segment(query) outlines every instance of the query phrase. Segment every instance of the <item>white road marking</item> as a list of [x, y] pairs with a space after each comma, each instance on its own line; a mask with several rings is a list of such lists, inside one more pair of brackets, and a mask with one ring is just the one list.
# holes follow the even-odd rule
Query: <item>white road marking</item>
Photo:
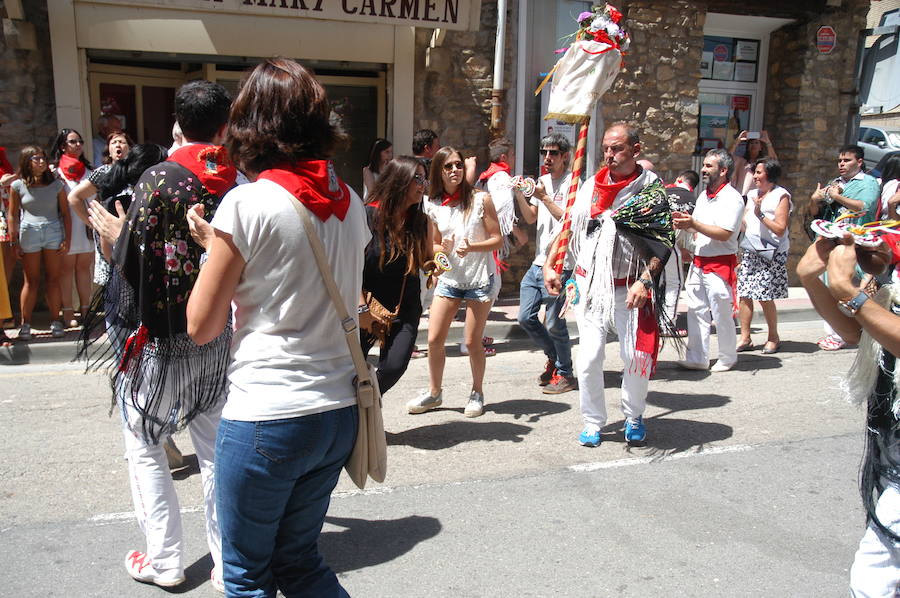
[[[566, 471], [576, 473], [583, 473], [606, 469], [611, 469], [646, 464], [663, 462], [731, 453], [744, 452], [758, 448], [752, 445], [734, 445], [730, 446], [706, 448], [701, 450], [679, 452], [671, 454], [620, 459], [612, 461], [578, 464], [565, 467], [560, 470], [550, 470], [536, 475]], [[385, 486], [374, 487], [362, 490], [353, 490], [333, 493], [332, 497], [336, 499], [353, 497], [390, 494], [397, 490], [455, 486], [496, 480], [474, 479], [447, 483], [433, 483], [399, 487]], [[105, 525], [135, 519], [134, 511], [102, 514], [90, 517], [87, 522], [99, 525]], [[199, 505], [180, 509], [182, 514], [191, 513], [203, 513], [203, 507]]]

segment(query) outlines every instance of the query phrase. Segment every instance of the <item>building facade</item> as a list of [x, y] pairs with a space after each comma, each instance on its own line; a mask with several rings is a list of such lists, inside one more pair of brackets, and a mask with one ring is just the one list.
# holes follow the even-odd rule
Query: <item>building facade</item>
[[[574, 0], [506, 0], [503, 15], [494, 0], [6, 0], [0, 44], [0, 140], [15, 161], [18, 148], [29, 143], [46, 143], [59, 127], [74, 127], [90, 138], [100, 114], [117, 114], [134, 139], [169, 144], [173, 90], [188, 79], [208, 78], [235, 90], [242, 72], [261, 57], [280, 55], [294, 58], [313, 69], [326, 85], [336, 111], [355, 142], [336, 160], [339, 172], [352, 185], [361, 188], [361, 169], [372, 140], [380, 136], [393, 140], [396, 154], [409, 153], [413, 131], [425, 127], [437, 130], [443, 143], [460, 147], [486, 165], [486, 146], [493, 136], [506, 135], [516, 143], [519, 173], [538, 174], [538, 140], [550, 127], [574, 135], [574, 131], [542, 119], [547, 95], [532, 93], [577, 28], [575, 17], [592, 3]], [[857, 110], [855, 64], [858, 32], [865, 27], [870, 0], [759, 0], [749, 3], [720, 0], [617, 1], [633, 40], [622, 71], [592, 118], [588, 162], [591, 173], [598, 162], [597, 139], [604, 124], [623, 119], [639, 126], [646, 156], [665, 179], [698, 164], [698, 157], [706, 147], [730, 147], [739, 130], [767, 131], [785, 167], [784, 185], [794, 193], [792, 265], [808, 244], [802, 214], [815, 183], [835, 176], [835, 157]], [[503, 41], [501, 119], [491, 129], [491, 103], [497, 42]], [[511, 270], [504, 274], [504, 295], [515, 295], [519, 277], [534, 253], [530, 247], [510, 255]]]

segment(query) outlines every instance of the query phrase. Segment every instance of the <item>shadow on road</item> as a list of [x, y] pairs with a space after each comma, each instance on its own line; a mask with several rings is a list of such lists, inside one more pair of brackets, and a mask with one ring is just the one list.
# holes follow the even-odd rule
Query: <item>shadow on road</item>
[[722, 407], [731, 402], [730, 398], [726, 396], [714, 394], [695, 394], [671, 393], [652, 391], [647, 394], [647, 403], [669, 410], [670, 413], [681, 411]]
[[397, 433], [386, 432], [387, 445], [404, 445], [425, 450], [437, 450], [449, 448], [465, 442], [484, 440], [491, 441], [522, 442], [526, 434], [530, 433], [531, 427], [517, 424], [500, 422], [491, 422], [453, 421], [448, 423], [429, 425], [416, 428]]
[[571, 405], [554, 401], [535, 399], [515, 399], [486, 405], [485, 410], [498, 414], [505, 415], [512, 415], [517, 420], [527, 416], [527, 423], [533, 423], [539, 421], [541, 417], [558, 414], [567, 411], [571, 409]]
[[346, 528], [340, 531], [323, 531], [319, 538], [319, 547], [327, 564], [337, 573], [361, 569], [391, 561], [413, 549], [417, 544], [437, 535], [442, 529], [440, 521], [434, 517], [418, 516], [414, 515], [398, 519], [388, 520], [368, 520], [327, 516], [326, 523]]

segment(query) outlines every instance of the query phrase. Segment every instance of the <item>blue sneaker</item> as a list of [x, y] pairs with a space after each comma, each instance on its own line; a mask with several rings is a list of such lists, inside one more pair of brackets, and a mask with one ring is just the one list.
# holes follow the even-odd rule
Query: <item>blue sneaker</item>
[[625, 440], [631, 445], [635, 445], [644, 443], [646, 436], [646, 430], [641, 416], [634, 418], [627, 418], [625, 425]]
[[586, 426], [579, 436], [579, 441], [581, 445], [589, 447], [596, 447], [601, 444], [600, 431]]

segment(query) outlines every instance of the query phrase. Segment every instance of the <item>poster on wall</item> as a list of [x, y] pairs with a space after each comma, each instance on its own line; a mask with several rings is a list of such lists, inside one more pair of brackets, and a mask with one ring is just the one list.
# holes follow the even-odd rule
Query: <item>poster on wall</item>
[[749, 63], [739, 62], [734, 64], [734, 80], [742, 82], [756, 82], [756, 63]]
[[747, 40], [737, 40], [735, 47], [735, 59], [739, 61], [746, 61], [755, 62], [757, 61], [759, 42]]
[[729, 81], [733, 80], [735, 63], [733, 62], [715, 61], [713, 64], [713, 80], [722, 80]]

